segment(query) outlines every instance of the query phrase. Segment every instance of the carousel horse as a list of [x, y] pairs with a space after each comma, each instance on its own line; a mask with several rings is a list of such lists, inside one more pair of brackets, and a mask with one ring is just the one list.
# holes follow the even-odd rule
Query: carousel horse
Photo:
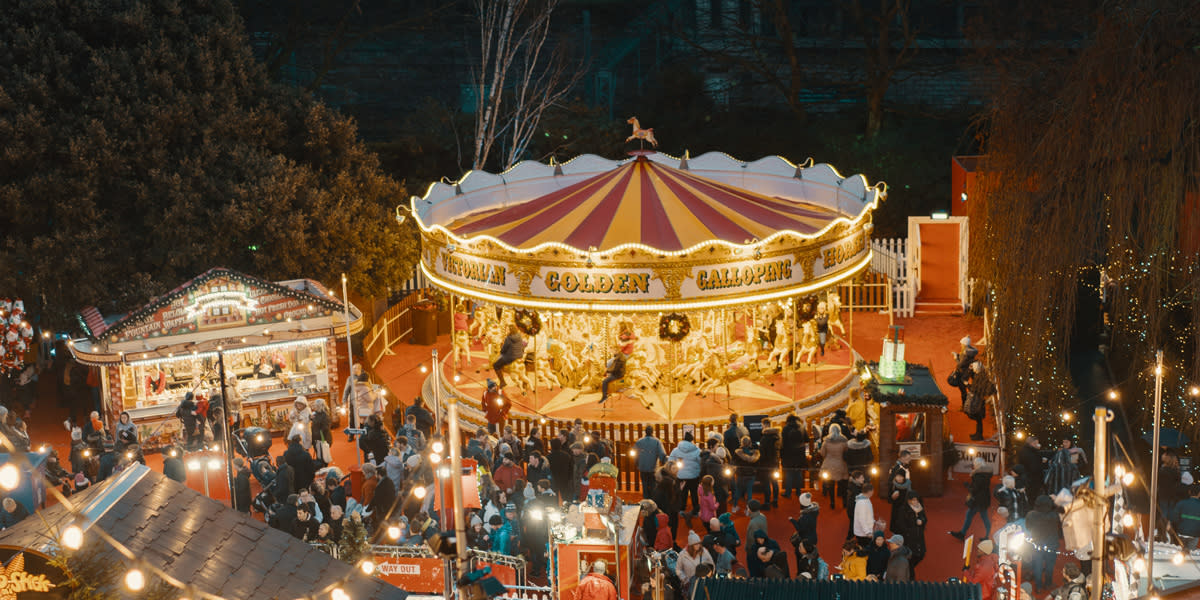
[[701, 380], [703, 371], [705, 367], [705, 357], [713, 353], [708, 352], [686, 353], [684, 359], [671, 370], [671, 376], [678, 380], [682, 380], [686, 383], [694, 384]]
[[657, 148], [657, 142], [654, 137], [653, 128], [641, 128], [640, 124], [637, 117], [632, 117], [627, 120], [627, 123], [632, 125], [632, 134], [624, 141], [629, 142], [635, 140], [645, 141], [651, 143], [653, 147]]
[[578, 370], [580, 365], [576, 357], [568, 351], [567, 347], [555, 339], [547, 347], [547, 354], [552, 366], [552, 375], [556, 379], [558, 387], [573, 387], [574, 375]]
[[814, 321], [810, 320], [804, 322], [801, 328], [799, 339], [800, 348], [798, 352], [798, 357], [806, 364], [815, 364], [814, 360], [819, 349], [819, 339]]
[[827, 294], [826, 304], [828, 310], [830, 331], [837, 329], [840, 335], [845, 335], [845, 328], [841, 320], [840, 315], [842, 304], [840, 297], [836, 292], [831, 290]]
[[791, 338], [789, 328], [789, 319], [786, 318], [775, 321], [776, 335], [773, 348], [767, 359], [768, 364], [774, 363], [776, 372], [781, 371], [791, 351]]
[[696, 389], [696, 393], [702, 397], [717, 389], [725, 383], [727, 374], [720, 352], [709, 352], [703, 359], [702, 369], [701, 373], [704, 379]]

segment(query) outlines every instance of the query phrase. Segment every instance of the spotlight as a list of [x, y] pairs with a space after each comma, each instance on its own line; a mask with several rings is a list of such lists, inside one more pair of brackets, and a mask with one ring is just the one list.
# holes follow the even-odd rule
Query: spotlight
[[50, 451], [50, 447], [44, 444], [39, 447], [38, 452], [42, 454], [46, 454]]
[[543, 417], [539, 419], [539, 423], [543, 425], [547, 423], [547, 420]]
[[1145, 558], [1139, 557], [1134, 561], [1134, 570], [1140, 572], [1145, 572], [1146, 566]]
[[169, 452], [169, 457], [174, 457], [178, 456], [178, 451], [172, 448]]
[[1200, 396], [1200, 387], [1196, 386], [1191, 386], [1189, 390], [1190, 395], [1194, 397], [1199, 396]]
[[1118, 463], [1114, 468], [1114, 474], [1117, 479], [1122, 478], [1125, 472], [1124, 466]]
[[677, 469], [681, 469], [684, 467], [684, 463], [682, 459], [678, 459], [675, 464]]
[[82, 453], [83, 457], [87, 458], [91, 456], [91, 450], [89, 449], [84, 449]]
[[[261, 433], [256, 435], [256, 442], [263, 442], [264, 438], [262, 434]], [[341, 410], [345, 410], [343, 409], [338, 409]]]
[[460, 380], [461, 379], [459, 374], [455, 373], [452, 378], [453, 380], [453, 382], [458, 383]]
[[139, 591], [143, 589], [145, 585], [145, 577], [141, 570], [134, 568], [127, 572], [124, 578], [124, 582], [127, 588], [132, 591]]

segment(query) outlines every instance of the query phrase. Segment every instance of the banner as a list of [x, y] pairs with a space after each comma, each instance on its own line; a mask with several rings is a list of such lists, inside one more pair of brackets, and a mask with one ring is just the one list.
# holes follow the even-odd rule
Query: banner
[[444, 586], [444, 559], [427, 557], [401, 557], [376, 555], [374, 559], [376, 566], [376, 573], [379, 578], [391, 584], [411, 593], [435, 595], [443, 595], [445, 591]]
[[984, 444], [967, 444], [955, 443], [956, 461], [952, 468], [954, 473], [970, 473], [973, 469], [973, 462], [976, 457], [982, 457], [993, 474], [999, 474], [999, 460], [1000, 450], [996, 445]]

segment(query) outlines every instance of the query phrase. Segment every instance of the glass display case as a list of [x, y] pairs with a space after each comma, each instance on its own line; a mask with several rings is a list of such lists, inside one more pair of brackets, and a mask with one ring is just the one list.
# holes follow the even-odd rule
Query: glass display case
[[[224, 352], [226, 382], [231, 385], [233, 377], [246, 403], [300, 395], [327, 393], [330, 385], [325, 344], [323, 338], [292, 343], [272, 344]], [[188, 392], [202, 392], [210, 396], [219, 392], [220, 385], [217, 354], [212, 352], [146, 361], [132, 362], [121, 366], [122, 408], [135, 417], [153, 415], [172, 410]]]

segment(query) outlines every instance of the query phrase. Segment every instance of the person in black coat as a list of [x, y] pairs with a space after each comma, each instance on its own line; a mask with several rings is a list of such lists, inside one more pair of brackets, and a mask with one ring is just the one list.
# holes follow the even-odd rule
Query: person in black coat
[[293, 528], [291, 532], [293, 536], [301, 540], [308, 541], [316, 539], [319, 525], [318, 521], [314, 518], [309, 506], [302, 504], [295, 508], [296, 516]]
[[251, 472], [246, 466], [242, 457], [235, 457], [233, 463], [236, 470], [234, 485], [234, 508], [238, 511], [249, 514], [252, 500], [250, 485]]
[[186, 470], [182, 457], [182, 450], [174, 446], [172, 446], [164, 451], [163, 472], [166, 477], [180, 483], [185, 483], [187, 478]]
[[551, 481], [555, 490], [564, 501], [568, 500], [568, 494], [570, 489], [574, 462], [572, 457], [563, 446], [562, 440], [559, 436], [550, 440], [551, 449], [548, 459], [552, 476]]
[[991, 532], [991, 522], [987, 515], [987, 511], [991, 503], [991, 480], [992, 472], [982, 457], [976, 457], [970, 480], [967, 484], [969, 492], [967, 502], [967, 511], [962, 530], [955, 532], [949, 532], [958, 539], [965, 539], [968, 530], [975, 515], [979, 516], [985, 527], [985, 537], [990, 538]]
[[396, 507], [397, 499], [395, 484], [387, 475], [385, 469], [378, 469], [379, 479], [372, 500], [368, 506], [371, 516], [371, 533], [376, 533], [385, 527]]
[[294, 477], [292, 484], [292, 491], [306, 488], [311, 484], [316, 472], [316, 467], [310, 454], [301, 444], [301, 439], [298, 435], [292, 437], [283, 456], [284, 462], [292, 468]]
[[780, 430], [772, 426], [769, 419], [763, 418], [762, 423], [762, 432], [759, 444], [760, 455], [757, 464], [757, 479], [763, 482], [763, 508], [767, 509], [778, 506], [779, 488], [782, 473], [778, 473], [780, 466], [780, 447], [781, 443]]
[[272, 488], [271, 493], [276, 499], [285, 498], [295, 493], [295, 475], [294, 468], [288, 464], [283, 455], [280, 455], [276, 463], [277, 467], [275, 478], [272, 483]]
[[433, 434], [436, 423], [432, 413], [425, 407], [422, 397], [418, 396], [414, 400], [413, 404], [407, 408], [405, 412], [406, 418], [412, 416], [415, 418], [417, 429], [423, 433], [426, 439], [430, 438]]
[[1036, 498], [1042, 494], [1046, 456], [1042, 451], [1039, 439], [1034, 435], [1030, 435], [1017, 452], [1017, 460], [1024, 468], [1027, 498]]
[[781, 434], [780, 447], [781, 464], [783, 475], [782, 497], [791, 498], [793, 489], [797, 494], [802, 494], [805, 483], [805, 476], [808, 466], [807, 448], [809, 440], [808, 434], [799, 417], [790, 414], [787, 418]]
[[675, 474], [672, 462], [666, 466], [660, 467], [656, 474], [656, 487], [652, 497], [659, 511], [667, 515], [668, 519], [668, 525], [671, 531], [672, 539], [677, 539], [678, 521], [679, 513], [682, 508], [682, 499], [680, 495], [681, 484]]
[[493, 369], [502, 389], [508, 386], [503, 373], [503, 369], [517, 360], [523, 358], [526, 344], [524, 339], [515, 325], [509, 325], [508, 333], [501, 346], [499, 357], [493, 364]]
[[194, 400], [194, 396], [192, 392], [187, 392], [176, 411], [175, 416], [181, 420], [186, 439], [187, 448], [194, 449], [203, 442], [203, 431], [199, 426], [199, 418], [197, 414], [197, 406]]
[[908, 491], [905, 503], [898, 509], [896, 518], [890, 527], [893, 532], [902, 536], [904, 540], [904, 544], [910, 551], [909, 562], [911, 580], [915, 574], [915, 568], [922, 560], [926, 553], [925, 529], [928, 522], [928, 518], [920, 498], [915, 492]]
[[818, 532], [817, 525], [819, 513], [819, 505], [813, 501], [811, 493], [806, 492], [799, 495], [799, 502], [801, 509], [799, 517], [788, 517], [795, 530], [797, 539], [809, 540], [815, 545], [818, 540]]
[[296, 503], [299, 498], [294, 493], [285, 497], [284, 502], [278, 502], [271, 507], [268, 522], [269, 526], [294, 535], [296, 529], [297, 513]]
[[866, 549], [866, 571], [867, 575], [873, 575], [880, 581], [884, 580], [885, 574], [887, 569], [887, 565], [891, 557], [891, 553], [886, 543], [886, 538], [883, 531], [874, 531], [870, 545]]
[[390, 443], [381, 419], [378, 415], [371, 415], [367, 422], [367, 431], [359, 440], [359, 446], [364, 455], [364, 459], [369, 459], [377, 465], [382, 466], [387, 456]]

